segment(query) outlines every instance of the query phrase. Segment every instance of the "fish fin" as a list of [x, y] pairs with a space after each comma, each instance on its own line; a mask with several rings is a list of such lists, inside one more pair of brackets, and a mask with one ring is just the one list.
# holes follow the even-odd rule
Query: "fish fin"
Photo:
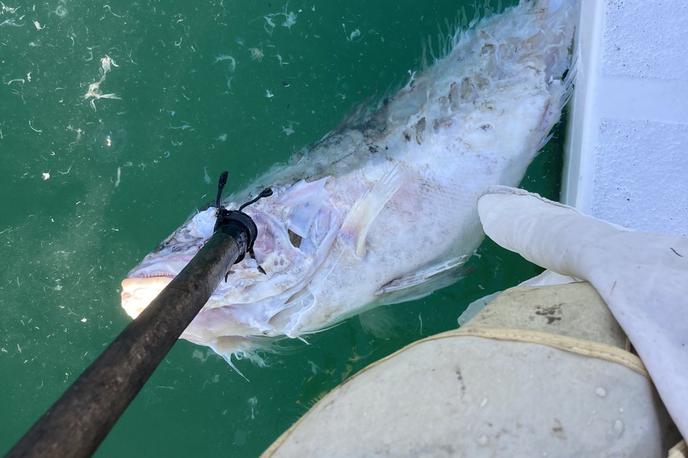
[[373, 294], [377, 297], [376, 304], [390, 304], [409, 301], [419, 299], [426, 296], [439, 289], [449, 286], [464, 275], [464, 270], [462, 267], [470, 256], [461, 256], [438, 263], [426, 266], [417, 271], [393, 280], [383, 286]]
[[368, 333], [379, 338], [387, 338], [393, 335], [395, 329], [400, 327], [399, 321], [391, 308], [382, 307], [378, 307], [360, 314], [358, 318], [362, 328]]
[[267, 337], [253, 336], [222, 336], [207, 344], [214, 352], [224, 359], [227, 363], [236, 373], [247, 381], [251, 382], [238, 368], [235, 364], [235, 361], [248, 360], [258, 367], [266, 367], [267, 363], [258, 353], [278, 353], [279, 349], [275, 345], [276, 339]]
[[404, 174], [397, 163], [387, 172], [382, 177], [364, 196], [355, 203], [343, 222], [341, 229], [342, 233], [349, 234], [353, 239], [355, 248], [355, 252], [358, 257], [365, 257], [366, 249], [365, 242], [369, 231], [372, 224], [381, 211], [402, 185], [404, 178]]

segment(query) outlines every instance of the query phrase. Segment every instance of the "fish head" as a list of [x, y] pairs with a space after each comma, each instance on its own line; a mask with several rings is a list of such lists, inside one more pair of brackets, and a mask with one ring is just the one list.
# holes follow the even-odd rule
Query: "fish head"
[[[223, 331], [217, 331], [216, 335], [239, 335], [243, 332], [273, 334], [269, 321], [271, 317], [285, 308], [291, 297], [306, 284], [330, 249], [339, 225], [339, 216], [329, 201], [323, 179], [311, 183], [302, 181], [283, 189], [274, 190], [273, 196], [246, 208], [244, 212], [250, 216], [257, 226], [257, 237], [253, 246], [255, 258], [247, 256], [240, 262], [230, 267], [229, 274], [217, 286], [195, 323], [197, 324], [210, 316], [222, 315]], [[188, 263], [212, 235], [216, 217], [216, 208], [209, 208], [194, 215], [143, 259], [122, 281], [121, 304], [128, 315], [135, 319]], [[208, 323], [195, 327], [208, 330]], [[203, 313], [215, 310], [204, 318]], [[226, 316], [232, 310], [236, 316]], [[208, 340], [200, 337], [196, 341]], [[193, 332], [193, 324], [188, 332]]]

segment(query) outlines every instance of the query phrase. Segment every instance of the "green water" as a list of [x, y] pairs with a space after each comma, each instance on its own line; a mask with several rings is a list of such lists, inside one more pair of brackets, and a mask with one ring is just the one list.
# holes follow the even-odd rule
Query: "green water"
[[[119, 306], [119, 283], [129, 269], [199, 206], [211, 200], [220, 170], [231, 171], [230, 187], [237, 190], [257, 174], [335, 128], [352, 108], [402, 82], [421, 64], [421, 41], [459, 20], [461, 7], [472, 17], [474, 1], [351, 0], [346, 2], [263, 1], [113, 1], [107, 5], [69, 0], [26, 1], [7, 0], [0, 12], [0, 257], [3, 263], [0, 272], [0, 451], [6, 450], [129, 322]], [[268, 357], [268, 368], [259, 368], [246, 361], [237, 362], [249, 383], [228, 368], [227, 363], [205, 350], [182, 340], [173, 349], [99, 450], [99, 456], [255, 456], [326, 392], [368, 364], [419, 338], [456, 327], [456, 318], [471, 300], [510, 286], [539, 272], [538, 268], [487, 241], [469, 264], [470, 274], [460, 282], [425, 299], [369, 312], [386, 318], [389, 329], [379, 337], [363, 330], [357, 317], [308, 339], [309, 344], [290, 342], [287, 353]], [[562, 143], [557, 135], [531, 167], [523, 186], [552, 198], [558, 198]], [[100, 80], [101, 58], [108, 55], [115, 61], [100, 87], [101, 94], [116, 94], [117, 99], [85, 99], [90, 84]]]

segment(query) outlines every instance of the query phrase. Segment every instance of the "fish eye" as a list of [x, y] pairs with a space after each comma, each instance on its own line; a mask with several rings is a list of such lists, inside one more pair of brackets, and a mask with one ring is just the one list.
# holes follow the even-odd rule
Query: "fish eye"
[[292, 230], [288, 229], [288, 233], [290, 242], [295, 248], [299, 248], [301, 245], [303, 238], [299, 235], [293, 232]]

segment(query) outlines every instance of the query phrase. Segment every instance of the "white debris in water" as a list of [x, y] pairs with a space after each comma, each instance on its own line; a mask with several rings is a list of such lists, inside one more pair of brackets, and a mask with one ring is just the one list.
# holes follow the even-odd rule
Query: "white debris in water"
[[42, 131], [41, 129], [37, 129], [33, 126], [32, 122], [34, 121], [30, 120], [28, 122], [29, 126], [33, 131], [38, 133], [42, 133]]
[[192, 353], [192, 358], [200, 360], [201, 362], [205, 362], [207, 360], [211, 353], [210, 351], [204, 351], [197, 349], [195, 349]]
[[177, 126], [170, 126], [170, 129], [175, 130], [190, 130], [188, 129], [194, 130], [192, 126], [186, 122], [184, 121], [181, 122], [183, 123]]
[[7, 19], [2, 22], [0, 22], [0, 27], [6, 26], [17, 27], [22, 27], [26, 24], [23, 24], [25, 23], [19, 24], [13, 19]]
[[41, 176], [43, 181], [47, 181], [51, 176], [49, 172], [43, 172]]
[[119, 18], [123, 18], [125, 16], [118, 14], [114, 13], [111, 8], [110, 5], [107, 4], [103, 6], [103, 9], [107, 10], [108, 12], [114, 16]]
[[598, 387], [595, 389], [595, 393], [598, 397], [602, 398], [606, 397], [607, 392], [606, 391], [603, 387]]
[[76, 135], [76, 137], [73, 143], [76, 143], [80, 141], [81, 139], [81, 137], [84, 132], [81, 128], [74, 128], [73, 126], [69, 125], [64, 129], [71, 131], [73, 131]]
[[113, 66], [115, 67], [119, 67], [116, 63], [111, 57], [106, 54], [105, 56], [100, 59], [101, 67], [102, 74], [104, 75], [111, 71]]
[[84, 96], [85, 99], [93, 98], [90, 102], [91, 105], [94, 110], [96, 109], [95, 104], [95, 100], [104, 99], [113, 99], [120, 100], [121, 98], [114, 93], [102, 94], [99, 88], [100, 82], [89, 84], [89, 88], [87, 92]]
[[230, 72], [234, 72], [236, 68], [236, 61], [234, 57], [230, 55], [226, 55], [224, 54], [222, 55], [216, 56], [215, 59], [214, 63], [217, 63], [227, 61], [229, 65], [229, 68]]
[[265, 22], [264, 29], [268, 34], [272, 34], [272, 33], [277, 25], [274, 21], [282, 17], [281, 26], [289, 29], [296, 24], [297, 19], [298, 15], [292, 11], [288, 11], [288, 4], [286, 4], [281, 12], [273, 13], [267, 15], [263, 17]]
[[274, 97], [274, 95], [269, 89], [267, 90], [266, 91], [266, 98], [270, 98]]
[[248, 399], [248, 403], [250, 410], [251, 420], [255, 419], [256, 408], [258, 401], [257, 396], [256, 398], [255, 396]]
[[348, 41], [352, 41], [355, 39], [360, 37], [361, 35], [361, 33], [359, 29], [357, 28], [350, 33], [347, 39]]
[[117, 187], [119, 186], [121, 179], [121, 167], [118, 167], [117, 170], [116, 176], [116, 180], [114, 186]]
[[120, 97], [113, 93], [103, 94], [100, 89], [100, 85], [104, 82], [108, 74], [112, 69], [112, 67], [119, 67], [114, 60], [106, 54], [105, 56], [100, 59], [100, 79], [96, 82], [89, 84], [88, 90], [83, 97], [85, 99], [91, 99], [90, 103], [93, 109], [96, 111], [95, 100], [104, 99], [120, 99]]
[[54, 15], [55, 14], [59, 17], [63, 18], [64, 17], [68, 14], [68, 11], [64, 5], [58, 5], [54, 11]]
[[282, 126], [282, 132], [287, 136], [289, 136], [295, 133], [295, 131], [292, 126], [291, 124], [288, 126]]
[[39, 31], [45, 28], [45, 26], [42, 26], [39, 21], [35, 20], [34, 19], [33, 24], [37, 31]]
[[264, 52], [259, 48], [253, 47], [248, 50], [250, 54], [251, 59], [258, 62], [262, 61], [262, 60], [264, 56]]
[[105, 139], [105, 143], [107, 147], [111, 147], [112, 145], [112, 139], [110, 135], [107, 135]]
[[282, 26], [287, 28], [289, 29], [294, 25], [296, 24], [297, 15], [293, 12], [288, 12], [286, 15], [284, 22], [283, 21]]
[[13, 7], [7, 6], [2, 2], [0, 2], [0, 14], [6, 14], [4, 13], [13, 14], [18, 10], [22, 7]]
[[80, 322], [85, 323], [89, 320], [86, 319], [88, 318], [82, 317], [80, 321]]

